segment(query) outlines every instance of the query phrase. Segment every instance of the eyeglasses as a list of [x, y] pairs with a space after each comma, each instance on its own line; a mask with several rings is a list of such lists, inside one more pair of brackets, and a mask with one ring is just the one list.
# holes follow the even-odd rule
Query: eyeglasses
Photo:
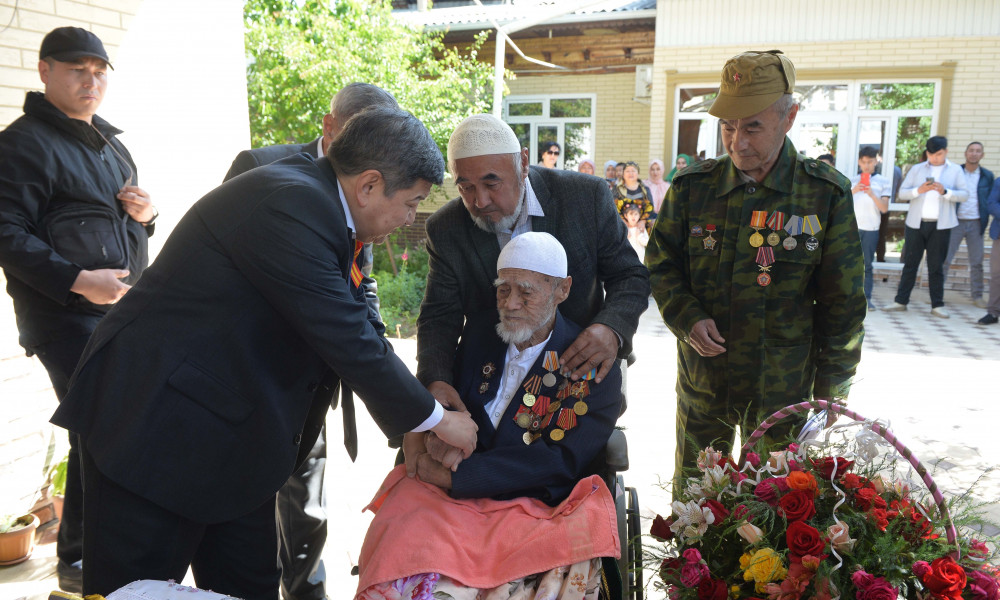
[[559, 156], [560, 154], [560, 152], [558, 151], [554, 151], [549, 150], [545, 151], [546, 154], [550, 154], [555, 156]]

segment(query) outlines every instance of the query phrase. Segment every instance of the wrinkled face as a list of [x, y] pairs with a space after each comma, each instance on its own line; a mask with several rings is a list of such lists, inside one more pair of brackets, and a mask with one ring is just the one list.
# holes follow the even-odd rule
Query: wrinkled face
[[524, 180], [527, 175], [528, 163], [527, 150], [518, 155], [508, 154], [496, 154], [456, 159], [453, 164], [453, 174], [463, 203], [478, 226], [489, 231], [501, 226], [503, 230], [509, 230], [518, 217], [524, 193]]
[[69, 117], [90, 122], [92, 117], [98, 110], [106, 90], [108, 65], [102, 60], [91, 57], [84, 57], [75, 62], [40, 61], [38, 66], [40, 78], [45, 85], [45, 98]]
[[588, 162], [582, 162], [578, 167], [579, 172], [591, 175], [595, 175], [594, 166]]
[[759, 181], [768, 174], [775, 163], [782, 148], [786, 134], [790, 130], [797, 112], [797, 105], [793, 105], [788, 115], [783, 117], [777, 110], [776, 104], [759, 113], [742, 119], [728, 120], [720, 119], [724, 147], [738, 169]]
[[605, 174], [605, 178], [611, 179], [616, 177], [616, 169], [614, 165], [610, 165], [606, 167]]
[[687, 160], [683, 157], [678, 157], [675, 163], [676, 170], [680, 170], [687, 167], [688, 165]]
[[858, 164], [862, 172], [870, 174], [874, 173], [878, 162], [875, 157], [862, 157], [858, 159]]
[[557, 305], [558, 279], [533, 271], [506, 267], [498, 272], [498, 278], [495, 282], [497, 301], [497, 307], [500, 317], [500, 322], [497, 326], [497, 332], [505, 342], [519, 344], [528, 341], [536, 331], [551, 327]]
[[653, 162], [649, 167], [649, 173], [651, 180], [658, 181], [662, 177], [663, 173], [663, 169], [658, 162]]
[[400, 226], [410, 226], [414, 221], [420, 201], [426, 198], [431, 188], [431, 182], [420, 180], [410, 188], [396, 190], [391, 196], [384, 195], [384, 181], [380, 180], [378, 182], [364, 186], [358, 193], [365, 196], [366, 206], [354, 219], [358, 241], [380, 244]]
[[934, 153], [928, 153], [927, 155], [929, 163], [934, 166], [940, 166], [944, 164], [946, 160], [948, 152], [946, 148], [938, 151]]
[[973, 143], [968, 146], [965, 152], [966, 163], [973, 165], [978, 165], [983, 157], [984, 153], [983, 145]]
[[624, 168], [623, 175], [623, 179], [627, 185], [634, 185], [638, 180], [639, 173], [637, 168], [633, 165], [629, 165]]

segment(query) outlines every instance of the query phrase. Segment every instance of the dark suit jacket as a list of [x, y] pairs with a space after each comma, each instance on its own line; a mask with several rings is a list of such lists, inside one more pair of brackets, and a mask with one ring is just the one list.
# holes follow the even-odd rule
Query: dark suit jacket
[[376, 423], [388, 435], [399, 435], [420, 425], [433, 411], [434, 401], [377, 333], [361, 293], [348, 284], [353, 248], [333, 169], [327, 160], [297, 155], [241, 175], [206, 195], [184, 216], [143, 278], [108, 314], [94, 332], [66, 396], [51, 421], [79, 434], [103, 474], [123, 487], [186, 518], [205, 524], [230, 520], [257, 507], [275, 493], [292, 473], [301, 447], [311, 449], [325, 416], [330, 398], [316, 395], [317, 387], [339, 381], [327, 375], [332, 370], [365, 401]]
[[[988, 207], [988, 201], [995, 179], [993, 172], [980, 166], [980, 176], [977, 187], [978, 200], [981, 225], [981, 234], [985, 232], [989, 221], [990, 215]], [[965, 165], [963, 162], [962, 167], [964, 173]]]
[[[613, 328], [623, 339], [621, 358], [628, 356], [641, 313], [647, 308], [650, 291], [648, 272], [627, 240], [627, 230], [618, 214], [606, 182], [602, 179], [574, 172], [531, 166], [529, 173], [530, 183], [545, 213], [545, 217], [532, 217], [532, 231], [549, 232], [560, 241], [567, 253], [569, 274], [573, 279], [570, 295], [560, 306], [560, 311], [569, 319], [585, 326], [599, 322]], [[496, 265], [500, 250], [495, 234], [481, 230], [473, 222], [461, 199], [456, 198], [429, 217], [426, 223], [429, 269], [427, 285], [418, 320], [418, 379], [427, 384], [436, 380], [452, 382], [452, 365], [464, 317], [497, 306], [493, 282], [497, 276]]]
[[[237, 155], [225, 177], [224, 182], [250, 170], [299, 153], [304, 153], [315, 158], [319, 158], [318, 146], [320, 137], [312, 141], [304, 144], [297, 144], [275, 145], [242, 151]], [[384, 335], [384, 328], [380, 313], [380, 305], [377, 293], [377, 281], [370, 277], [373, 269], [373, 253], [371, 244], [365, 244], [360, 259], [360, 266], [363, 276], [361, 286], [374, 317], [379, 323], [380, 334]]]
[[[621, 378], [620, 363], [616, 362], [606, 378], [599, 384], [589, 381], [590, 394], [585, 398], [589, 411], [578, 419], [577, 426], [565, 432], [565, 437], [557, 442], [550, 439], [549, 432], [558, 426], [554, 417], [541, 436], [528, 447], [521, 438], [525, 432], [514, 420], [524, 392], [522, 381], [496, 429], [485, 410], [485, 405], [497, 397], [507, 346], [496, 334], [497, 312], [493, 310], [470, 317], [463, 332], [455, 367], [456, 388], [479, 428], [477, 450], [462, 462], [452, 476], [452, 496], [459, 498], [492, 497], [498, 499], [533, 497], [552, 505], [562, 502], [579, 480], [588, 474], [587, 467], [606, 445], [621, 409]], [[549, 341], [526, 376], [525, 381], [534, 375], [545, 376], [544, 365], [545, 351], [563, 352], [576, 338], [582, 329], [557, 312], [555, 327]], [[499, 370], [486, 380], [491, 384], [485, 394], [479, 391], [484, 378], [482, 368], [491, 361]], [[542, 388], [538, 394], [548, 396], [554, 401], [557, 388]], [[577, 399], [571, 396], [562, 402], [562, 408], [572, 409]]]

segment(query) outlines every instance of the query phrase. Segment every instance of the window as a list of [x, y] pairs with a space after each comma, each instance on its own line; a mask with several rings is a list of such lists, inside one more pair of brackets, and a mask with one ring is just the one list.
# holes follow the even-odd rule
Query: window
[[594, 139], [596, 95], [572, 95], [522, 96], [510, 96], [504, 100], [504, 120], [512, 127], [522, 146], [528, 148], [532, 164], [540, 162], [540, 146], [542, 142], [554, 141], [559, 144], [562, 150], [557, 163], [557, 168], [576, 169], [583, 158], [593, 157], [595, 149]]

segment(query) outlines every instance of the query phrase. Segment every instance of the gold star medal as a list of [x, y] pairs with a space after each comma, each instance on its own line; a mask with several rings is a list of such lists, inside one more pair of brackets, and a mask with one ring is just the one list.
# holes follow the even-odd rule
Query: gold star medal
[[703, 245], [705, 250], [710, 251], [714, 250], [716, 245], [717, 241], [712, 235], [716, 230], [716, 226], [713, 224], [708, 224], [705, 229], [708, 233], [707, 237], [703, 238]]

